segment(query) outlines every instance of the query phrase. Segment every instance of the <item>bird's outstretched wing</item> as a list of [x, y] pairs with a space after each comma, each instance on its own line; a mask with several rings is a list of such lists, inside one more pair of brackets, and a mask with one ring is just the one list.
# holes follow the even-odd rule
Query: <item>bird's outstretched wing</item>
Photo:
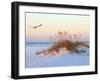
[[44, 26], [42, 24], [35, 26], [31, 26], [31, 28], [35, 29], [41, 26]]

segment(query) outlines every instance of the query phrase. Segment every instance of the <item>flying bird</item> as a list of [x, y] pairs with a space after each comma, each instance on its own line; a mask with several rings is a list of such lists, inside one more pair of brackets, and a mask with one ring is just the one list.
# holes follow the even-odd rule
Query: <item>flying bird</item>
[[41, 26], [44, 26], [42, 24], [35, 26], [31, 26], [31, 28], [35, 29]]

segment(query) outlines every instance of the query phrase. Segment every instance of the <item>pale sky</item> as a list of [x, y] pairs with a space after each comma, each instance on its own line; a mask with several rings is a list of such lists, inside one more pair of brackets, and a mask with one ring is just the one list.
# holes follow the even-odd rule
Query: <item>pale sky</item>
[[[76, 34], [79, 33], [89, 36], [90, 28], [90, 16], [74, 15], [70, 15], [56, 14], [52, 14], [36, 13], [26, 13], [26, 40], [29, 41], [44, 40], [48, 39], [50, 35], [51, 36], [53, 35], [59, 31], [64, 31], [75, 34], [76, 32]], [[35, 29], [31, 28], [32, 25], [33, 27], [39, 25], [39, 24], [43, 24], [44, 25]]]

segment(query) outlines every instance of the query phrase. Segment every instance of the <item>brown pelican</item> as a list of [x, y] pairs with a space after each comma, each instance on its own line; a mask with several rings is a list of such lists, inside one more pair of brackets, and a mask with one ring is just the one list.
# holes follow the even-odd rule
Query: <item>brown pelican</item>
[[43, 24], [42, 24], [35, 26], [31, 26], [31, 28], [35, 29], [41, 26], [43, 26]]

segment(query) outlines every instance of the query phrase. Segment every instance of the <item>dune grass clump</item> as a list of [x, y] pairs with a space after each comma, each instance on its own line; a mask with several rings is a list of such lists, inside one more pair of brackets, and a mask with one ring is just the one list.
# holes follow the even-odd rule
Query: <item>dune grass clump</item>
[[67, 54], [70, 54], [75, 53], [80, 54], [80, 52], [83, 52], [78, 49], [83, 48], [89, 48], [89, 45], [84, 42], [83, 42], [80, 40], [82, 36], [81, 34], [70, 34], [67, 32], [63, 32], [59, 31], [58, 33], [52, 36], [50, 36], [50, 40], [51, 38], [54, 42], [51, 46], [44, 50], [42, 50], [35, 53], [38, 55], [42, 55], [40, 54], [47, 55], [56, 55], [63, 54], [63, 52], [71, 52]]

